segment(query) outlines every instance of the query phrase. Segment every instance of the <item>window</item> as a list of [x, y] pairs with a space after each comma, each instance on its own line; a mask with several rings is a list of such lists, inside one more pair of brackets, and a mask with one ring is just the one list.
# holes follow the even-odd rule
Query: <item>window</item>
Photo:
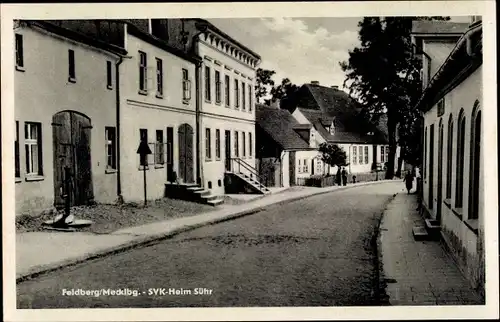
[[385, 162], [389, 162], [389, 146], [385, 146]]
[[229, 75], [225, 75], [225, 104], [228, 108], [230, 105], [230, 77]]
[[143, 93], [147, 93], [147, 57], [146, 53], [139, 51], [140, 60], [139, 63], [139, 91]]
[[456, 183], [455, 206], [457, 208], [461, 208], [463, 205], [463, 192], [464, 158], [465, 158], [464, 154], [465, 146], [464, 147], [465, 141], [465, 125], [466, 121], [465, 116], [462, 109], [458, 121], [457, 143], [458, 142], [457, 146], [456, 175]]
[[190, 100], [191, 98], [191, 84], [189, 78], [188, 70], [186, 69], [182, 69], [182, 75], [183, 95], [183, 101], [186, 102]]
[[156, 96], [161, 98], [162, 96], [163, 98], [163, 66], [162, 59], [156, 58], [156, 71], [157, 85]]
[[321, 174], [322, 172], [322, 162], [319, 158], [317, 159], [316, 160], [316, 170], [317, 174]]
[[380, 146], [380, 161], [381, 163], [385, 163], [385, 148], [384, 146]]
[[470, 120], [472, 120], [471, 125], [470, 158], [469, 183], [470, 190], [469, 191], [468, 219], [478, 219], [479, 215], [479, 191], [480, 187], [479, 183], [480, 177], [480, 159], [481, 131], [481, 111], [476, 111], [479, 103], [477, 101]]
[[106, 68], [107, 74], [106, 84], [108, 89], [112, 89], [112, 65], [111, 61], [106, 61]]
[[303, 172], [307, 172], [306, 173], [309, 171], [308, 168], [307, 159], [304, 159], [303, 162]]
[[19, 137], [19, 121], [16, 121], [15, 146], [15, 176], [16, 178], [20, 178], [20, 156]]
[[72, 82], [76, 81], [75, 59], [75, 55], [74, 50], [70, 50], [72, 49], [68, 50], [68, 62], [69, 70], [68, 68], [69, 76], [69, 81]]
[[242, 82], [242, 109], [245, 110], [246, 110], [246, 86], [244, 82]]
[[298, 159], [298, 173], [302, 173], [302, 169], [303, 170], [301, 166], [301, 159]]
[[235, 140], [235, 156], [238, 157], [239, 157], [239, 136], [237, 131], [235, 131], [235, 136], [234, 134]]
[[358, 162], [360, 165], [363, 164], [363, 149], [360, 145], [358, 148], [359, 158], [359, 162]]
[[24, 66], [24, 61], [23, 42], [23, 36], [20, 34], [15, 34], [15, 41], [16, 61], [16, 68], [21, 69], [21, 71]]
[[210, 72], [210, 68], [209, 66], [205, 66], [205, 100], [207, 101], [211, 101], [211, 85]]
[[357, 163], [357, 147], [355, 146], [353, 146], [352, 162], [355, 166]]
[[165, 153], [164, 149], [163, 130], [156, 130], [156, 134], [155, 151], [155, 164], [158, 165], [163, 165], [164, 163], [164, 157]]
[[27, 122], [25, 124], [25, 142], [26, 164], [26, 170], [28, 176], [43, 175], [42, 166], [42, 142], [41, 123]]
[[239, 82], [236, 78], [234, 81], [234, 85], [235, 101], [235, 108], [239, 108], [240, 104], [239, 89]]
[[115, 127], [105, 127], [105, 139], [106, 159], [107, 157], [106, 165], [106, 169], [116, 169], [116, 131]]
[[252, 96], [252, 87], [250, 83], [248, 86], [248, 95], [249, 107], [249, 111], [252, 111], [252, 103], [253, 105]]
[[446, 194], [446, 198], [449, 199], [451, 198], [452, 186], [452, 167], [453, 159], [452, 161], [453, 155], [453, 120], [452, 115], [450, 115], [448, 125], [447, 149], [447, 179]]
[[[140, 129], [140, 141], [145, 143], [148, 144], [148, 133], [147, 129]], [[147, 155], [140, 155], [140, 165], [143, 166], [147, 166], [148, 164]]]
[[215, 145], [216, 153], [216, 159], [220, 159], [221, 155], [220, 137], [220, 130], [218, 129], [216, 129]]
[[364, 163], [367, 164], [369, 163], [369, 151], [368, 153], [369, 149], [368, 146], [365, 146], [364, 149]]
[[252, 157], [253, 149], [252, 134], [251, 132], [248, 133], [249, 137], [249, 157]]
[[221, 103], [221, 84], [220, 73], [219, 71], [215, 71], [215, 84], [216, 98], [216, 103]]
[[241, 132], [242, 134], [242, 155], [244, 159], [246, 156], [246, 139], [245, 132]]
[[206, 160], [211, 160], [211, 130], [208, 128], [206, 128], [205, 135], [205, 146], [206, 152], [205, 150], [206, 155], [205, 156]]

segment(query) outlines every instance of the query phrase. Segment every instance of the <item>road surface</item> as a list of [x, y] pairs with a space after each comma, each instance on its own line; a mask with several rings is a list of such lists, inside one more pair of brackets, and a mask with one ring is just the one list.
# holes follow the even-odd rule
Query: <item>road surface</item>
[[[186, 232], [148, 247], [139, 248], [41, 276], [17, 285], [18, 308], [80, 308], [173, 307], [312, 306], [381, 305], [375, 286], [377, 274], [373, 241], [374, 232], [387, 202], [403, 187], [399, 181], [358, 187], [316, 196], [282, 205], [276, 205], [256, 214]], [[76, 295], [84, 290], [88, 295]]]

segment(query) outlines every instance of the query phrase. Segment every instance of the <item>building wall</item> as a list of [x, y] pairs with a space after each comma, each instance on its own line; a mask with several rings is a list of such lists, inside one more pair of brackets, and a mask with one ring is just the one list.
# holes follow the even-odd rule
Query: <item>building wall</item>
[[442, 40], [436, 40], [428, 39], [423, 42], [423, 51], [431, 58], [430, 63], [428, 58], [424, 56], [424, 63], [425, 67], [423, 71], [426, 81], [430, 80], [436, 73], [443, 64], [455, 46], [457, 41], [451, 40], [446, 42]]
[[[296, 168], [295, 174], [296, 178], [306, 178], [312, 176], [310, 175], [321, 175], [326, 174], [326, 168], [323, 161], [320, 160], [321, 154], [318, 150], [310, 150], [308, 151], [296, 151], [295, 158], [295, 170]], [[320, 173], [317, 172], [316, 166], [318, 162], [321, 163], [321, 169], [322, 169]], [[314, 174], [313, 174], [312, 167], [313, 165], [312, 160], [314, 160]], [[304, 165], [306, 166], [304, 169]]]
[[[195, 68], [194, 64], [156, 47], [134, 36], [129, 34], [127, 40], [127, 51], [132, 58], [124, 60], [120, 68], [121, 92], [121, 153], [122, 193], [125, 201], [140, 201], [144, 199], [143, 174], [139, 156], [136, 152], [140, 142], [139, 129], [148, 129], [148, 144], [153, 153], [157, 130], [163, 130], [163, 143], [167, 142], [167, 127], [173, 127], [173, 169], [180, 177], [179, 166], [179, 127], [183, 124], [189, 124], [193, 129], [193, 143], [192, 147], [193, 163], [193, 177], [196, 178], [196, 167], [195, 102], [194, 85], [191, 88], [191, 99], [187, 101], [183, 100], [182, 69], [187, 69], [190, 81], [194, 84], [195, 76]], [[147, 199], [156, 199], [164, 196], [165, 183], [167, 183], [167, 154], [164, 158], [166, 164], [160, 165], [155, 165], [154, 153], [147, 157], [149, 165], [146, 171], [147, 189]], [[139, 51], [146, 53], [148, 70], [147, 93], [139, 92]], [[161, 58], [163, 67], [163, 97], [158, 97], [156, 91], [156, 58]], [[166, 145], [163, 149], [166, 153]]]
[[[22, 27], [14, 31], [23, 35], [24, 59], [24, 71], [15, 71], [15, 120], [19, 122], [20, 178], [16, 179], [16, 214], [39, 211], [52, 207], [54, 203], [54, 186], [52, 116], [58, 112], [68, 110], [80, 112], [89, 117], [93, 127], [91, 131], [91, 163], [94, 197], [97, 202], [113, 202], [116, 197], [116, 173], [106, 173], [105, 136], [105, 126], [115, 126], [115, 85], [111, 90], [106, 87], [106, 61], [111, 61], [114, 67], [116, 58], [104, 52], [76, 42], [27, 27]], [[42, 128], [43, 177], [26, 178], [26, 158], [24, 144], [24, 122], [41, 122]], [[68, 49], [73, 49], [75, 54], [76, 83], [68, 82]]]
[[[442, 235], [465, 273], [469, 278], [474, 286], [479, 287], [484, 284], [484, 256], [483, 245], [484, 241], [483, 232], [484, 223], [483, 208], [483, 189], [479, 188], [479, 210], [477, 223], [478, 233], [473, 232], [466, 223], [475, 223], [468, 218], [469, 208], [469, 196], [471, 192], [469, 184], [470, 169], [471, 127], [471, 117], [475, 101], [482, 102], [482, 67], [479, 67], [476, 71], [445, 96], [445, 113], [441, 117], [437, 117], [437, 106], [435, 106], [424, 115], [424, 125], [427, 130], [427, 150], [423, 176], [423, 202], [426, 209], [432, 218], [436, 218], [438, 205], [437, 201], [438, 167], [437, 159], [438, 153], [439, 121], [442, 120], [444, 126], [443, 135], [444, 139], [443, 146], [443, 198], [446, 198], [447, 169], [448, 159], [447, 153], [448, 121], [451, 114], [453, 119], [453, 147], [451, 181], [452, 182], [451, 199], [442, 205]], [[463, 107], [466, 119], [465, 128], [463, 186], [463, 205], [461, 209], [455, 208], [456, 193], [455, 188], [457, 180], [456, 174], [457, 160], [457, 142], [458, 116]], [[429, 130], [432, 123], [435, 127], [434, 144], [434, 164], [429, 164], [430, 142]], [[434, 167], [433, 186], [433, 199], [429, 200], [429, 167]], [[481, 166], [479, 182], [484, 182], [484, 170]], [[484, 160], [484, 147], [481, 143], [481, 160]], [[485, 137], [483, 132], [480, 137]], [[462, 218], [458, 216], [461, 212]], [[432, 202], [432, 210], [430, 206]]]
[[[224, 132], [228, 129], [231, 133], [231, 157], [236, 158], [235, 143], [235, 131], [239, 136], [239, 156], [249, 168], [239, 166], [240, 171], [250, 175], [255, 169], [255, 155], [256, 151], [255, 138], [255, 105], [254, 91], [255, 69], [224, 52], [220, 44], [216, 44], [208, 38], [206, 39], [202, 36], [199, 43], [199, 54], [203, 59], [201, 74], [201, 89], [202, 94], [201, 113], [201, 134], [202, 140], [201, 144], [203, 185], [207, 189], [211, 182], [213, 194], [224, 194], [224, 186], [218, 184], [219, 180], [224, 181], [226, 148]], [[220, 159], [215, 158], [215, 134], [217, 128], [221, 132], [221, 155]], [[208, 159], [206, 155], [206, 143], [205, 134], [208, 127], [212, 136], [211, 144], [212, 158]], [[215, 70], [220, 72], [220, 103], [216, 102]], [[205, 94], [206, 79], [205, 75], [206, 67], [210, 67], [210, 101]], [[236, 78], [239, 82], [240, 100], [239, 108], [235, 104], [234, 84]], [[225, 75], [229, 75], [229, 91], [230, 103], [227, 107], [225, 100]], [[245, 83], [245, 110], [242, 105], [242, 82]], [[243, 156], [243, 132], [245, 136], [245, 156]], [[250, 95], [248, 89], [249, 84], [252, 90]], [[252, 139], [250, 144], [250, 134]]]

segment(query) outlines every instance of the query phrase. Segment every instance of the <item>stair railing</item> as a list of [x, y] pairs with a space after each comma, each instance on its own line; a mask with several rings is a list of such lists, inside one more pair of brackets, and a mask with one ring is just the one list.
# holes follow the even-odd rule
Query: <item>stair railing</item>
[[[258, 178], [258, 182], [261, 186], [265, 187], [262, 183], [264, 180], [263, 176], [259, 175], [256, 169], [249, 164], [243, 160], [239, 158], [231, 158], [231, 163], [232, 161], [231, 167], [233, 171], [237, 168], [233, 166], [233, 162], [237, 165], [238, 173], [242, 173], [241, 171], [241, 167], [242, 167], [247, 170], [257, 178]], [[259, 190], [263, 190], [260, 187], [259, 185]]]

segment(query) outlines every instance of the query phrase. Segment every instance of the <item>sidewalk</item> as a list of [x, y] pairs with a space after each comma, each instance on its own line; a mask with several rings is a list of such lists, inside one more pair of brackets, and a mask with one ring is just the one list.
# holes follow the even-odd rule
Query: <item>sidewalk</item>
[[52, 231], [16, 233], [16, 276], [17, 282], [24, 280], [41, 273], [83, 262], [87, 260], [104, 256], [159, 240], [185, 231], [255, 213], [261, 211], [266, 207], [284, 202], [289, 202], [302, 199], [310, 196], [372, 184], [387, 182], [393, 180], [380, 180], [382, 181], [357, 183], [346, 186], [337, 186], [321, 188], [309, 187], [303, 187], [297, 190], [282, 191], [245, 203], [237, 205], [222, 205], [211, 211], [192, 216], [172, 219], [118, 230], [108, 234], [95, 234], [87, 232], [60, 232]]
[[416, 195], [407, 195], [405, 191], [397, 194], [393, 201], [389, 204], [383, 216], [380, 227], [379, 248], [383, 273], [380, 279], [385, 278], [387, 294], [391, 305], [463, 305], [468, 304], [485, 305], [473, 291], [471, 286], [461, 273], [453, 260], [439, 241], [415, 241], [412, 234], [412, 227], [423, 220], [416, 209], [417, 205]]

